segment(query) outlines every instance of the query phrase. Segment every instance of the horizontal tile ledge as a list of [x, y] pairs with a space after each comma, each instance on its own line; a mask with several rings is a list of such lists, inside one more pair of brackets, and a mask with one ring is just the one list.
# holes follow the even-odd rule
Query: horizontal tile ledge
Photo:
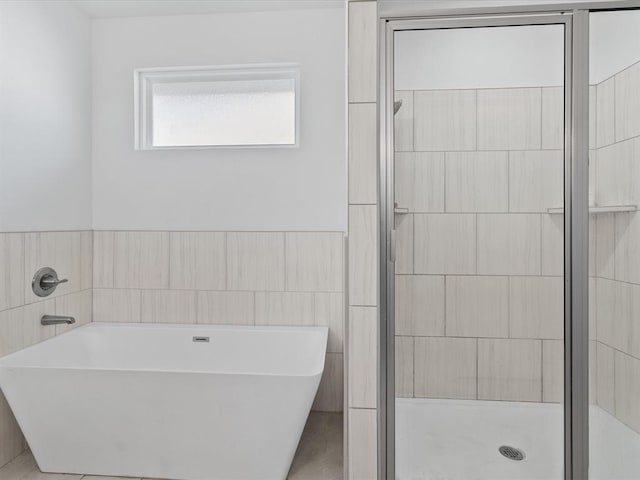
[[[597, 206], [589, 207], [589, 213], [592, 214], [621, 213], [626, 212], [634, 212], [638, 210], [637, 205], [614, 205], [610, 206]], [[564, 214], [564, 207], [555, 207], [553, 208], [548, 208], [546, 213], [553, 214]]]

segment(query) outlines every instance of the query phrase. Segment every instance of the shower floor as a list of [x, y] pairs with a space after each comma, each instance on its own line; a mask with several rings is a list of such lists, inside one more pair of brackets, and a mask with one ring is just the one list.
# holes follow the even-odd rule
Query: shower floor
[[[563, 467], [563, 410], [560, 404], [420, 399], [396, 399], [396, 480], [561, 480]], [[590, 407], [590, 428], [590, 480], [638, 480], [640, 471], [640, 435], [632, 430], [598, 407]], [[500, 455], [498, 448], [503, 445], [515, 447], [526, 453], [523, 461], [510, 460]]]

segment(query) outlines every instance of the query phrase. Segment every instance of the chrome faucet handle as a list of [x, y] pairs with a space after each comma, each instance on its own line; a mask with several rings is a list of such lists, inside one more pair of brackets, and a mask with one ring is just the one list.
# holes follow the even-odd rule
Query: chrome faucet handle
[[68, 282], [68, 279], [59, 279], [56, 271], [49, 267], [45, 267], [38, 270], [34, 276], [32, 282], [32, 289], [35, 295], [42, 297], [46, 297], [53, 293], [59, 284]]

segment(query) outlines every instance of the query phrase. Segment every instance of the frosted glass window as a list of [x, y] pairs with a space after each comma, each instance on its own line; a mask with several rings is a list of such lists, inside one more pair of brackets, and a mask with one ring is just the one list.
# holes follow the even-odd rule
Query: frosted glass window
[[212, 69], [157, 71], [138, 71], [136, 80], [138, 109], [136, 139], [137, 148], [142, 149], [236, 146], [295, 146], [297, 142], [297, 108], [298, 74], [297, 69], [276, 67], [238, 68], [231, 69], [219, 68]]

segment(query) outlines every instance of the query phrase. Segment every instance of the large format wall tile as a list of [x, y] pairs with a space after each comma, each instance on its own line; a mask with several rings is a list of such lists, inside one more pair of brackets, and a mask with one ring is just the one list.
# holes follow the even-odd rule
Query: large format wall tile
[[138, 232], [120, 231], [115, 233], [114, 240], [114, 287], [119, 288], [133, 288], [164, 289], [169, 288], [169, 232]]
[[594, 274], [599, 277], [613, 279], [614, 277], [615, 253], [616, 246], [615, 243], [615, 214], [605, 214], [597, 216], [596, 233], [596, 265]]
[[542, 217], [541, 272], [542, 275], [552, 275], [561, 276], [564, 272], [564, 215], [553, 215], [543, 214]]
[[224, 232], [170, 232], [170, 269], [169, 284], [171, 289], [214, 290], [224, 290], [226, 286], [226, 236]]
[[129, 322], [133, 323], [141, 321], [140, 311], [141, 305], [140, 295], [140, 290], [126, 289], [93, 289], [93, 322]]
[[344, 383], [343, 354], [337, 353], [327, 353], [322, 378], [312, 408], [314, 410], [329, 412], [335, 412], [342, 411], [343, 407]]
[[409, 274], [414, 273], [414, 215], [405, 214], [396, 216], [396, 226], [397, 234], [396, 245], [397, 243], [396, 251], [395, 274]]
[[564, 87], [560, 86], [558, 87], [548, 87], [542, 88], [542, 149], [563, 149], [564, 139]]
[[445, 151], [476, 150], [476, 90], [433, 90], [431, 91], [414, 91], [414, 151]]
[[604, 146], [610, 145], [615, 142], [615, 118], [614, 107], [615, 81], [613, 77], [596, 86], [596, 147], [600, 148]]
[[414, 151], [414, 107], [413, 103], [414, 91], [395, 91], [395, 101], [402, 101], [400, 109], [394, 116], [394, 149], [396, 152], [403, 151]]
[[348, 353], [349, 373], [348, 377], [349, 407], [370, 408], [376, 408], [377, 400], [377, 307], [349, 307], [349, 344]]
[[422, 336], [439, 336], [444, 335], [445, 283], [443, 276], [420, 275], [395, 275], [395, 333], [399, 335]]
[[616, 245], [615, 254], [615, 279], [640, 284], [640, 257], [640, 213], [636, 213], [630, 214], [615, 214], [615, 241]]
[[401, 152], [395, 154], [395, 167], [394, 171], [395, 179], [395, 200], [399, 208], [408, 208], [410, 212], [444, 212], [445, 200], [445, 177], [444, 154], [440, 152]]
[[315, 294], [314, 310], [315, 326], [327, 326], [329, 329], [329, 335], [327, 347], [327, 352], [338, 353], [342, 353], [344, 349], [344, 332], [345, 302], [343, 293], [328, 293], [320, 292]]
[[[25, 448], [25, 441], [21, 431], [5, 398], [0, 390], [0, 467], [4, 465], [22, 453]], [[16, 477], [12, 477], [10, 472], [4, 472], [7, 476], [3, 477], [8, 480]]]
[[348, 452], [348, 466], [349, 478], [353, 480], [371, 480], [377, 478], [377, 423], [376, 418], [377, 414], [375, 409], [368, 409], [350, 408], [348, 414], [347, 439], [349, 447]]
[[476, 216], [469, 214], [425, 214], [414, 216], [414, 272], [424, 274], [472, 274], [476, 272]]
[[530, 214], [510, 214], [506, 215], [494, 214], [480, 214], [478, 218], [477, 237], [478, 273], [486, 275], [539, 275], [541, 268], [540, 260], [541, 250], [540, 230], [541, 226], [540, 215]]
[[452, 152], [446, 154], [446, 212], [506, 212], [508, 208], [509, 186], [509, 169], [507, 152]]
[[344, 272], [343, 267], [343, 254], [344, 236], [341, 232], [331, 233], [301, 232], [286, 232], [285, 237], [285, 252], [286, 274], [285, 290], [290, 291], [316, 291], [339, 292], [343, 291]]
[[143, 290], [141, 293], [141, 321], [148, 323], [165, 323], [196, 324], [196, 292], [192, 291], [174, 290]]
[[111, 231], [93, 231], [93, 288], [114, 288], [114, 244], [115, 232]]
[[564, 398], [564, 345], [562, 340], [544, 340], [542, 343], [542, 401], [547, 402], [562, 403]]
[[251, 325], [255, 324], [255, 292], [233, 292], [199, 291], [197, 295], [196, 317], [199, 324], [214, 324]]
[[640, 399], [640, 360], [620, 352], [615, 352], [615, 408], [616, 416], [635, 431], [640, 432]]
[[541, 360], [541, 340], [497, 339], [478, 339], [478, 398], [484, 400], [541, 401], [542, 397]]
[[25, 270], [24, 234], [18, 233], [0, 233], [0, 311], [6, 309], [22, 305], [25, 303], [25, 292], [24, 288], [25, 280]]
[[595, 199], [598, 205], [621, 205], [640, 202], [640, 182], [636, 179], [640, 171], [640, 136], [598, 149], [596, 165], [597, 190]]
[[348, 257], [349, 267], [349, 277], [348, 288], [350, 305], [377, 305], [377, 285], [378, 279], [377, 266], [378, 258], [377, 209], [376, 205], [350, 205], [349, 210], [349, 253]]
[[57, 335], [91, 322], [92, 320], [92, 290], [89, 289], [55, 298], [55, 314], [61, 316], [70, 316], [75, 319], [75, 323], [71, 325], [60, 324], [55, 326], [55, 331]]
[[615, 414], [615, 350], [601, 342], [597, 342], [596, 353], [596, 389], [597, 405], [612, 414]]
[[517, 151], [509, 153], [509, 212], [547, 212], [548, 208], [561, 207], [564, 202], [563, 196], [564, 192], [564, 164], [562, 151]]
[[541, 88], [513, 88], [511, 89], [487, 89], [478, 91], [478, 150], [533, 150], [541, 148]]
[[615, 76], [615, 140], [619, 141], [636, 136], [640, 135], [640, 61], [632, 66], [624, 70]]
[[477, 387], [476, 339], [415, 337], [415, 387], [414, 397], [475, 399]]
[[9, 310], [0, 311], [0, 357], [13, 353], [24, 348], [24, 337], [23, 332], [24, 316], [22, 307]]
[[349, 69], [348, 82], [349, 102], [375, 102], [377, 98], [377, 4], [374, 0], [349, 3], [348, 8], [348, 58]]
[[305, 325], [310, 326], [314, 325], [314, 295], [311, 293], [287, 292], [255, 292], [256, 325]]
[[273, 291], [284, 290], [285, 280], [284, 233], [274, 232], [228, 232], [227, 237], [227, 289], [232, 290], [258, 290]]
[[410, 398], [414, 396], [413, 382], [414, 382], [414, 336], [395, 336], [395, 393], [396, 397], [401, 397]]
[[377, 112], [376, 105], [371, 103], [349, 105], [349, 204], [372, 204], [377, 202], [377, 172], [378, 168], [377, 155]]
[[458, 337], [507, 337], [509, 333], [509, 277], [493, 276], [447, 276], [446, 281], [446, 335]]
[[509, 283], [510, 336], [516, 338], [556, 339], [562, 339], [564, 335], [564, 282], [563, 277], [544, 277], [532, 276], [530, 277], [510, 277]]

